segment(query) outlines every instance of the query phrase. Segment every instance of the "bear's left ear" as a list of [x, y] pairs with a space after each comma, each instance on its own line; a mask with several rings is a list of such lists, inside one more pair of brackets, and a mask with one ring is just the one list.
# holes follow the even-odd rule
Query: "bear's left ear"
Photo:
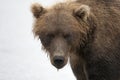
[[39, 18], [41, 15], [45, 13], [45, 9], [39, 4], [38, 3], [34, 3], [33, 5], [32, 3], [31, 10], [35, 18]]
[[80, 6], [76, 9], [74, 11], [74, 15], [79, 18], [86, 21], [90, 14], [90, 7], [86, 5], [82, 5]]

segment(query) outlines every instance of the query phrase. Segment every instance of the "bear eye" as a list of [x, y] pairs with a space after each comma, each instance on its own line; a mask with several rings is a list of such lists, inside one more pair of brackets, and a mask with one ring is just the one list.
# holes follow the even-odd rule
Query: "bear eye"
[[39, 37], [41, 41], [44, 46], [49, 46], [51, 42], [51, 41], [54, 37], [54, 35], [52, 34], [49, 34], [40, 36]]
[[64, 37], [65, 39], [70, 41], [71, 39], [71, 35], [69, 34], [68, 34], [64, 35]]
[[54, 35], [52, 34], [47, 34], [46, 37], [51, 40], [52, 39], [54, 38]]

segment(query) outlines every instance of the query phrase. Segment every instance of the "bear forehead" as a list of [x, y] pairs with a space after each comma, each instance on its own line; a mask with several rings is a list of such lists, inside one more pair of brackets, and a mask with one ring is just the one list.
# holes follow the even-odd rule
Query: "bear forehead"
[[[46, 9], [46, 13], [45, 13], [36, 20], [36, 22], [35, 26], [34, 31], [39, 33], [40, 32], [44, 32], [49, 31], [47, 32], [51, 31], [49, 32], [53, 31], [51, 32], [57, 31], [68, 32], [66, 31], [76, 32], [80, 31], [80, 28], [81, 24], [80, 26], [79, 22], [73, 14], [73, 8], [75, 7], [77, 7], [72, 4], [59, 4], [57, 5], [56, 5], [50, 9]], [[71, 7], [73, 6], [74, 6], [74, 7]], [[77, 6], [78, 8], [78, 5]]]
[[71, 14], [67, 12], [60, 11], [58, 12], [53, 11], [49, 12], [45, 14], [42, 16], [40, 16], [42, 17], [38, 19], [37, 24], [41, 27], [43, 27], [50, 30], [65, 30], [70, 29], [68, 30], [73, 30], [77, 28], [78, 25], [79, 27], [79, 24], [75, 17]]
[[46, 9], [46, 13], [39, 17], [41, 18], [37, 19], [37, 22], [43, 24], [54, 26], [54, 25], [57, 26], [66, 26], [79, 25], [79, 23], [77, 19], [75, 17], [73, 13], [74, 11], [74, 9], [79, 8], [77, 7], [81, 5], [82, 4], [72, 3], [59, 3], [55, 5], [48, 9]]

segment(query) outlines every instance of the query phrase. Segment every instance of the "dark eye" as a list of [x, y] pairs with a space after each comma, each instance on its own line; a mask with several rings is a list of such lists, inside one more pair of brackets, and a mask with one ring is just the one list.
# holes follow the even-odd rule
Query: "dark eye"
[[47, 34], [46, 38], [51, 40], [52, 39], [54, 38], [54, 35], [52, 34]]
[[67, 40], [71, 40], [71, 35], [70, 34], [66, 34], [65, 36], [64, 34], [64, 38]]
[[54, 35], [52, 34], [46, 34], [48, 35], [44, 35], [40, 36], [41, 41], [44, 46], [50, 46], [48, 45], [52, 42], [51, 41], [54, 37]]

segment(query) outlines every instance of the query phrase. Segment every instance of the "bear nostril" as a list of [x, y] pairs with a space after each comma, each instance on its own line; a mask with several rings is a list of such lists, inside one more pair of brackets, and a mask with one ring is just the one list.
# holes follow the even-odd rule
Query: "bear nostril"
[[54, 63], [57, 65], [62, 65], [64, 62], [64, 57], [60, 56], [55, 56], [54, 59]]

